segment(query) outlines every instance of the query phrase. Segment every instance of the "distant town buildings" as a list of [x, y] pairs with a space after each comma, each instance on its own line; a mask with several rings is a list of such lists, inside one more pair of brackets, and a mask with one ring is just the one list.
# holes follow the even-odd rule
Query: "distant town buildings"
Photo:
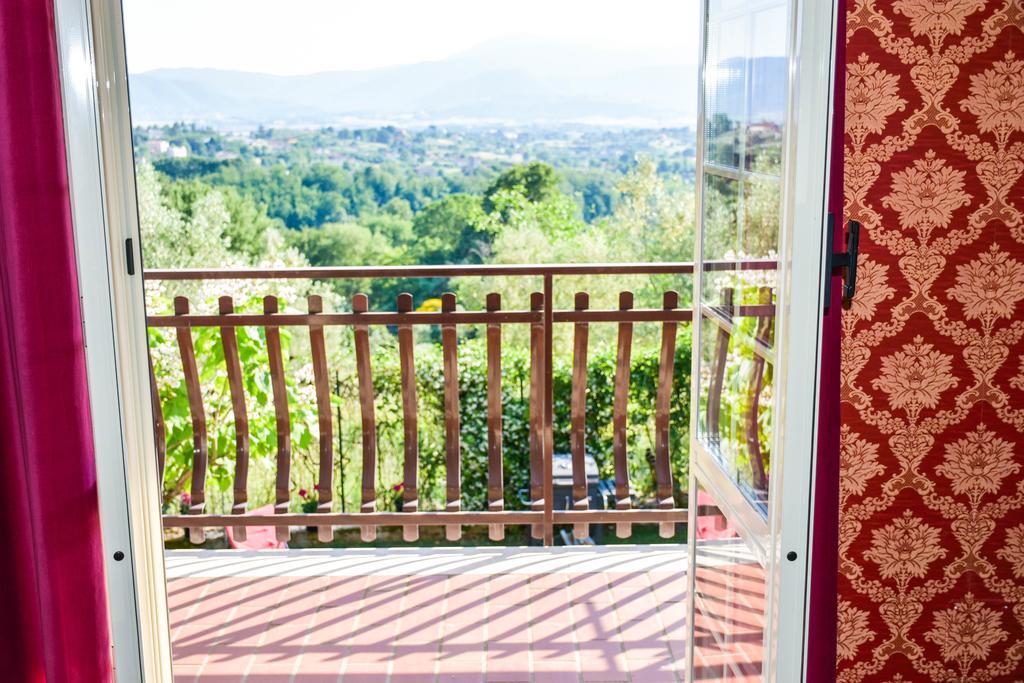
[[146, 141], [145, 145], [148, 153], [153, 156], [162, 156], [166, 155], [169, 149], [170, 145], [166, 140], [158, 139], [160, 140], [150, 140]]
[[150, 157], [163, 157], [177, 159], [187, 158], [189, 155], [189, 149], [185, 145], [173, 144], [163, 139], [152, 139], [145, 142], [146, 149]]

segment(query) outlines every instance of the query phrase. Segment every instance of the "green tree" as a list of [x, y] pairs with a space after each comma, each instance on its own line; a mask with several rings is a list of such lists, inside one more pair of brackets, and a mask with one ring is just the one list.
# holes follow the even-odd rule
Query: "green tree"
[[559, 175], [551, 165], [541, 162], [533, 162], [523, 165], [513, 166], [499, 175], [484, 193], [483, 202], [483, 208], [486, 213], [492, 213], [496, 208], [495, 200], [498, 194], [504, 191], [518, 193], [531, 202], [538, 203], [544, 202], [559, 193], [558, 186], [562, 180]]
[[229, 215], [229, 222], [224, 228], [224, 236], [230, 249], [234, 252], [242, 254], [250, 261], [257, 261], [266, 254], [268, 234], [272, 232], [279, 233], [284, 227], [280, 221], [269, 217], [264, 207], [257, 204], [234, 188], [222, 187], [217, 190], [223, 196]]
[[[564, 178], [562, 185], [562, 191], [573, 197], [579, 205], [584, 221], [591, 223], [601, 218], [611, 215], [620, 200], [621, 192], [619, 185], [623, 177], [622, 173], [611, 168], [595, 168], [591, 166], [581, 167], [575, 165], [561, 168], [560, 172]], [[635, 160], [631, 160], [630, 169], [635, 165]]]
[[619, 182], [621, 197], [612, 215], [607, 219], [605, 228], [615, 239], [619, 260], [646, 262], [692, 260], [695, 231], [694, 210], [695, 197], [692, 186], [672, 182], [658, 173], [656, 165], [650, 159], [641, 159], [634, 170]]
[[137, 164], [137, 197], [139, 208], [141, 236], [146, 268], [182, 268], [208, 266], [228, 267], [243, 265], [242, 257], [232, 252], [223, 235], [230, 221], [230, 215], [223, 195], [209, 189], [194, 181], [173, 184], [165, 195], [153, 166], [146, 162]]
[[480, 263], [490, 255], [491, 233], [486, 226], [485, 215], [478, 197], [464, 194], [452, 194], [426, 206], [413, 220], [413, 232], [416, 239], [409, 252], [410, 262], [426, 264], [464, 263]]
[[402, 197], [393, 197], [382, 206], [382, 208], [385, 214], [406, 220], [412, 220], [414, 214], [410, 201]]
[[287, 242], [297, 248], [313, 266], [333, 266], [370, 265], [386, 263], [391, 259], [393, 249], [388, 242], [365, 226], [353, 223], [327, 224], [319, 228], [308, 228], [297, 231], [290, 231]]

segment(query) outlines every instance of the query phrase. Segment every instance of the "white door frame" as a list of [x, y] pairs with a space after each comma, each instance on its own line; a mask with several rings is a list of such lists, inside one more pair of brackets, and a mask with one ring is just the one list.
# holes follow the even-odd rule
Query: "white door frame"
[[[153, 505], [160, 497], [152, 423], [143, 286], [120, 0], [54, 0], [69, 184], [86, 347], [86, 358], [97, 474], [99, 505], [115, 676], [118, 681], [172, 681], [160, 510]], [[128, 249], [134, 264], [134, 276], [127, 272]]]
[[[820, 390], [820, 373], [826, 253], [833, 247], [826, 239], [833, 120], [837, 3], [832, 0], [798, 0], [794, 34], [794, 64], [789, 109], [793, 124], [790, 135], [786, 181], [790, 187], [783, 210], [783, 221], [792, 220], [793, 230], [783, 248], [790, 298], [781, 349], [786, 349], [779, 366], [786, 383], [785, 395], [801, 397], [796, 404], [791, 399], [779, 418], [788, 454], [795, 453], [798, 465], [788, 470], [771, 504], [774, 510], [772, 535], [779, 539], [775, 556], [782, 569], [772, 579], [776, 600], [769, 603], [769, 633], [776, 635], [770, 649], [769, 672], [777, 681], [804, 681], [807, 661], [806, 643], [810, 609], [811, 541], [813, 534], [814, 485], [817, 457]], [[794, 603], [780, 602], [777, 596], [803, 594], [802, 610]], [[798, 551], [799, 562], [782, 561], [789, 550]], [[811, 257], [793, 258], [797, 246]], [[817, 287], [801, 287], [799, 283], [817, 283]]]
[[[772, 446], [773, 459], [767, 523], [753, 511], [696, 437], [700, 406], [700, 389], [691, 392], [690, 530], [696, 529], [695, 494], [698, 478], [722, 499], [716, 501], [735, 524], [754, 556], [765, 565], [767, 574], [763, 680], [792, 683], [804, 680], [806, 669], [806, 629], [808, 624], [813, 495], [817, 441], [821, 332], [824, 302], [822, 287], [825, 263], [825, 234], [833, 106], [836, 15], [834, 0], [793, 0], [790, 28], [790, 89], [786, 122], [778, 286], [784, 294], [776, 314], [776, 367], [781, 383], [774, 398], [775, 424]], [[702, 0], [698, 136], [704, 135], [704, 67], [707, 0]], [[698, 228], [694, 255], [702, 254], [700, 224], [703, 208], [703, 142], [699, 142], [696, 162]], [[701, 352], [699, 334], [693, 334], [692, 377], [699, 382]], [[693, 302], [699, 307], [702, 294], [701, 268], [695, 268]], [[688, 644], [688, 680], [694, 680], [693, 638]], [[693, 624], [694, 574], [690, 574], [690, 624]], [[689, 534], [689, 557], [696, 558], [695, 535]], [[796, 553], [793, 560], [785, 559], [789, 553]]]
[[[71, 200], [86, 339], [86, 350], [115, 671], [119, 681], [171, 681], [171, 667], [160, 511], [150, 504], [160, 496], [152, 427], [145, 317], [122, 14], [119, 0], [54, 0]], [[812, 487], [817, 426], [818, 362], [822, 302], [820, 289], [791, 287], [791, 282], [821, 282], [824, 259], [825, 182], [828, 170], [828, 136], [831, 129], [835, 9], [832, 1], [796, 0], [791, 97], [789, 109], [783, 223], [792, 227], [781, 252], [780, 283], [790, 292], [787, 304], [778, 313], [778, 361], [789, 409], [778, 412], [777, 453], [786, 453], [783, 476], [772, 477], [769, 561], [769, 571], [768, 632], [765, 667], [766, 680], [803, 681], [810, 547]], [[804, 595], [803, 609], [780, 609], [776, 595]], [[819, 259], [793, 259], [793, 243], [819, 255]], [[126, 272], [126, 247], [130, 238], [135, 275]], [[796, 550], [797, 561], [781, 563], [783, 553]], [[695, 301], [700, 301], [700, 271], [695, 273]], [[796, 179], [812, 178], [803, 187], [812, 191], [799, 191]]]

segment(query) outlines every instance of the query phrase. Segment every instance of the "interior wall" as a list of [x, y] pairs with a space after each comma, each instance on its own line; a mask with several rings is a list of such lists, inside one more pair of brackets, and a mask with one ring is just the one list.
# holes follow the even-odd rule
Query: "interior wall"
[[845, 155], [845, 214], [863, 224], [857, 298], [843, 319], [838, 677], [839, 681], [1024, 681], [1024, 224], [1024, 32], [1024, 4], [1016, 0], [847, 0]]

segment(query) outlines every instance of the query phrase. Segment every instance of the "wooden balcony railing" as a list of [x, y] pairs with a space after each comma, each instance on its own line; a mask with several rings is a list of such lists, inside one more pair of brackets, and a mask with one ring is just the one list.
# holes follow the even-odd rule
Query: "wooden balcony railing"
[[[475, 276], [530, 276], [542, 278], [542, 291], [531, 294], [529, 310], [502, 310], [500, 293], [488, 293], [484, 310], [456, 310], [455, 294], [444, 294], [440, 312], [414, 311], [411, 294], [399, 294], [394, 311], [370, 311], [366, 294], [353, 295], [350, 312], [324, 312], [320, 296], [308, 296], [306, 313], [281, 313], [275, 296], [264, 297], [262, 314], [235, 313], [231, 297], [221, 297], [217, 315], [193, 315], [185, 297], [175, 297], [173, 315], [148, 316], [150, 327], [175, 328], [194, 436], [188, 513], [163, 515], [164, 527], [186, 527], [193, 544], [205, 541], [204, 527], [231, 526], [242, 540], [247, 526], [275, 526], [279, 540], [287, 540], [290, 525], [316, 526], [320, 540], [331, 540], [334, 525], [359, 525], [363, 541], [373, 541], [377, 526], [402, 526], [404, 540], [416, 541], [419, 526], [444, 526], [448, 540], [459, 540], [462, 525], [488, 525], [490, 539], [502, 540], [506, 524], [530, 525], [532, 536], [552, 545], [555, 525], [573, 525], [576, 537], [588, 536], [588, 524], [613, 523], [619, 537], [630, 537], [633, 523], [659, 523], [662, 537], [672, 537], [675, 523], [686, 521], [687, 510], [675, 506], [669, 451], [669, 420], [678, 324], [692, 321], [692, 310], [679, 308], [678, 292], [664, 291], [662, 308], [635, 309], [632, 292], [621, 292], [616, 310], [591, 310], [587, 293], [576, 293], [572, 309], [558, 310], [553, 306], [555, 277], [578, 275], [684, 275], [693, 273], [693, 263], [646, 264], [484, 265], [147, 271], [147, 281], [279, 279], [448, 278]], [[333, 433], [324, 327], [345, 326], [352, 328], [362, 436], [361, 507], [358, 513], [332, 511]], [[236, 433], [232, 514], [206, 514], [204, 491], [208, 452], [206, 419], [191, 329], [203, 327], [220, 328]], [[274, 515], [246, 514], [250, 432], [235, 330], [246, 325], [265, 329], [277, 438]], [[319, 424], [318, 511], [308, 513], [290, 513], [291, 428], [279, 328], [306, 328], [309, 336]], [[614, 510], [590, 509], [585, 468], [585, 447], [588, 329], [592, 322], [618, 325], [613, 397]], [[487, 511], [461, 510], [459, 381], [458, 377], [458, 325], [485, 325], [487, 369]], [[654, 467], [657, 508], [636, 509], [631, 498], [627, 453], [627, 411], [634, 323], [661, 324], [660, 364], [656, 392]], [[397, 330], [402, 406], [404, 464], [401, 512], [377, 511], [376, 495], [377, 440], [369, 333], [371, 326], [392, 326]], [[529, 325], [529, 509], [505, 510], [502, 453], [501, 341], [504, 325]], [[420, 509], [418, 487], [419, 462], [414, 327], [440, 326], [443, 363], [446, 503], [443, 511]], [[573, 324], [570, 444], [573, 474], [571, 510], [556, 510], [553, 501], [553, 421], [552, 341], [554, 324]], [[166, 455], [166, 435], [154, 377], [154, 422], [161, 479]], [[769, 298], [759, 306], [728, 306], [728, 317], [774, 315]], [[775, 268], [773, 261], [709, 264], [709, 270], [765, 270]], [[728, 347], [728, 320], [720, 323]], [[704, 312], [713, 321], [721, 312]]]

